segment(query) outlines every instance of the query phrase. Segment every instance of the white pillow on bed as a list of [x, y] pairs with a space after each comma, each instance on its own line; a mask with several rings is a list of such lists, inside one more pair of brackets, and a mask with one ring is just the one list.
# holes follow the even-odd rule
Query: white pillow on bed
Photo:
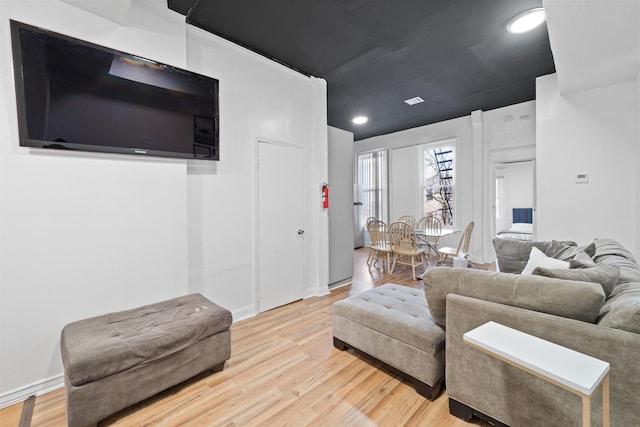
[[526, 265], [521, 273], [523, 275], [530, 275], [536, 267], [550, 268], [555, 269], [569, 269], [569, 262], [560, 260], [546, 256], [544, 253], [534, 246], [532, 246], [530, 254], [529, 259]]
[[513, 223], [511, 228], [510, 231], [527, 232], [531, 232], [533, 231], [532, 224], [528, 223]]

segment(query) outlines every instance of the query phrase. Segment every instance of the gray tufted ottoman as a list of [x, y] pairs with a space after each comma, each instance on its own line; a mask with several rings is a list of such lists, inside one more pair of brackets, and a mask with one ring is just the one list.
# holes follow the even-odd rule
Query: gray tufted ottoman
[[68, 426], [73, 427], [95, 426], [99, 421], [116, 412], [208, 370], [221, 371], [226, 360], [230, 358], [230, 326], [232, 322], [231, 312], [215, 304], [199, 294], [192, 294], [140, 307], [73, 322], [64, 327], [61, 334], [61, 350], [63, 363]]
[[435, 324], [427, 305], [424, 291], [394, 284], [387, 284], [333, 303], [333, 328], [334, 346], [341, 350], [351, 348], [382, 363], [387, 368], [412, 381], [417, 392], [431, 400], [438, 396], [444, 375], [445, 352], [444, 348], [445, 332], [441, 327]]

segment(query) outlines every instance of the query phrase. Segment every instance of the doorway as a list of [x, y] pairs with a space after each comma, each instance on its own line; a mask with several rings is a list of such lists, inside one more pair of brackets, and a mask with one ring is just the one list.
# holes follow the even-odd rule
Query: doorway
[[534, 235], [535, 219], [535, 160], [494, 163], [494, 236], [513, 238], [521, 240], [532, 240]]

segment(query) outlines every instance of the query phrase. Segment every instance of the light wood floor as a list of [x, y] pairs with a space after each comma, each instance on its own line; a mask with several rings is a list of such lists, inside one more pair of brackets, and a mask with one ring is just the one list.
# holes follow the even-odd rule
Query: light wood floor
[[[220, 373], [202, 375], [131, 407], [101, 422], [99, 426], [139, 426], [143, 425], [188, 426], [436, 426], [454, 427], [474, 425], [489, 426], [478, 420], [468, 423], [449, 415], [446, 390], [432, 403], [416, 393], [412, 386], [398, 377], [371, 364], [352, 352], [338, 350], [333, 347], [331, 329], [331, 303], [387, 282], [422, 288], [422, 282], [412, 280], [410, 267], [396, 267], [395, 275], [383, 275], [379, 265], [369, 271], [366, 264], [367, 249], [356, 250], [355, 269], [353, 284], [334, 289], [330, 295], [299, 301], [233, 324], [231, 358]], [[36, 398], [31, 426], [65, 426], [64, 391], [60, 389]], [[19, 426], [23, 403], [0, 410], [0, 426]]]

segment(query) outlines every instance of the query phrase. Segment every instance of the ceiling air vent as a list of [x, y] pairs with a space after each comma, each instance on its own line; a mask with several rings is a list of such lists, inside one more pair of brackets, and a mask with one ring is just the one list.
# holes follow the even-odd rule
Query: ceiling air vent
[[415, 98], [408, 99], [404, 101], [406, 103], [410, 105], [413, 105], [424, 102], [424, 100], [420, 97], [413, 97]]

